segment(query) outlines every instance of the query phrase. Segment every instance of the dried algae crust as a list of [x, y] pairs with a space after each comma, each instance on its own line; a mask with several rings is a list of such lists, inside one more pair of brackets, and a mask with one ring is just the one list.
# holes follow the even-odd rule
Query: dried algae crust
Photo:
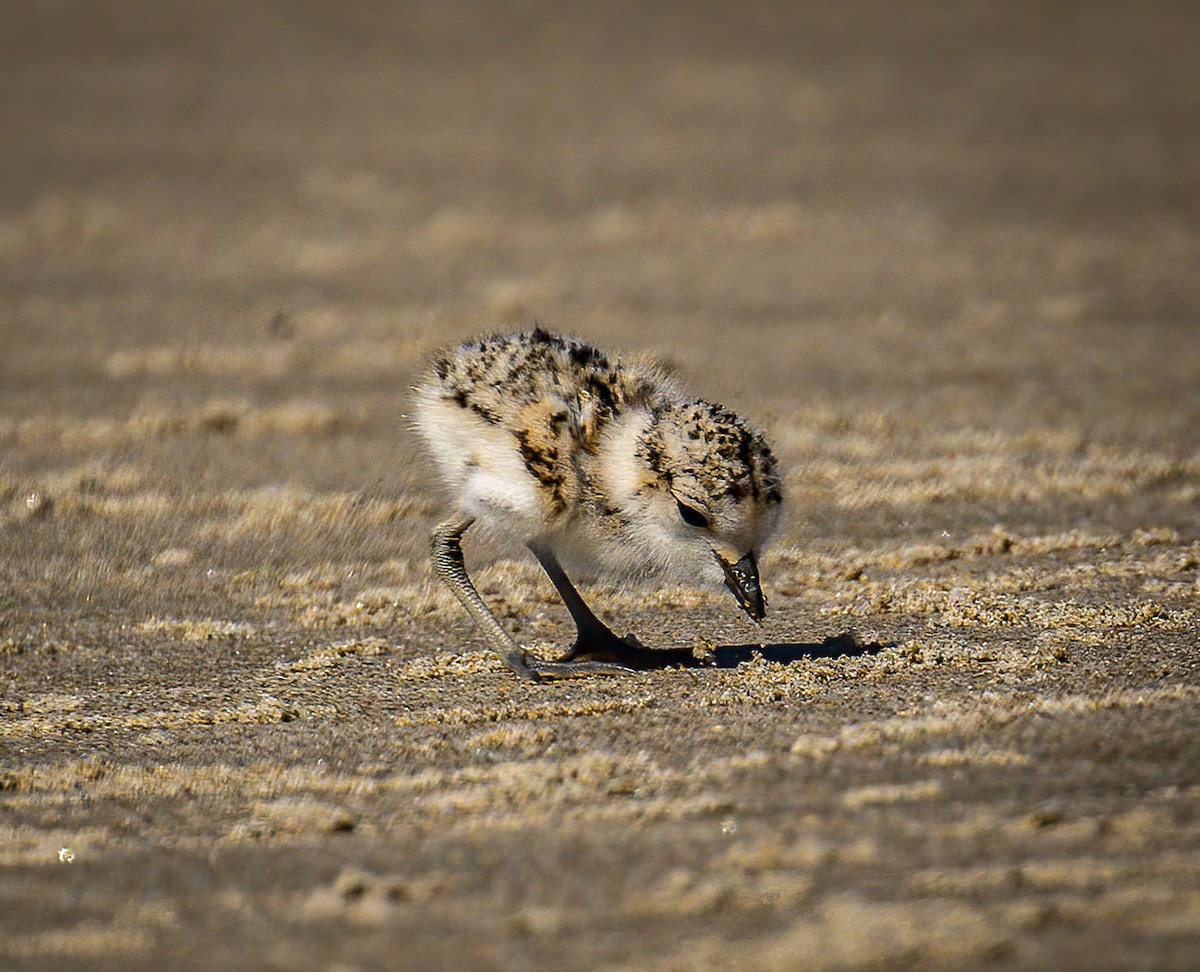
[[[851, 629], [887, 645], [880, 653], [779, 665], [757, 659], [735, 670], [661, 672], [611, 683], [533, 692], [511, 685], [424, 569], [419, 544], [434, 505], [419, 483], [391, 493], [247, 486], [198, 494], [144, 461], [107, 458], [116, 440], [93, 436], [64, 463], [4, 478], [5, 523], [33, 538], [52, 528], [133, 550], [120, 565], [104, 558], [53, 581], [68, 598], [96, 598], [121, 613], [114, 630], [82, 620], [12, 630], [1, 650], [45, 688], [8, 690], [0, 730], [5, 760], [0, 785], [6, 817], [0, 866], [34, 876], [35, 899], [54, 903], [53, 869], [120, 862], [146, 852], [194, 862], [212, 886], [202, 906], [236, 924], [243, 909], [303, 937], [327, 928], [414, 929], [449, 914], [463, 935], [518, 940], [534, 951], [602, 924], [648, 931], [665, 920], [687, 933], [686, 945], [661, 938], [636, 967], [705, 969], [743, 960], [753, 967], [851, 968], [903, 962], [937, 967], [1049, 954], [1103, 933], [1119, 941], [1186, 942], [1200, 919], [1200, 836], [1191, 810], [1200, 794], [1194, 737], [1200, 692], [1194, 667], [1200, 549], [1177, 516], [1189, 509], [1193, 459], [1083, 448], [1071, 434], [943, 434], [872, 417], [801, 413], [782, 429], [794, 490], [818, 507], [882, 516], [931, 504], [1101, 503], [1156, 495], [1163, 520], [1047, 531], [998, 525], [869, 538], [841, 549], [836, 535], [806, 544], [795, 521], [764, 561], [776, 616], [762, 632], [768, 639]], [[187, 929], [196, 898], [167, 882], [153, 906], [122, 899], [94, 919], [13, 931], [0, 953], [15, 963], [148, 961]], [[596, 608], [673, 644], [746, 638], [710, 595], [681, 588], [598, 590]], [[566, 625], [535, 564], [480, 547], [479, 586], [509, 624], [550, 655]], [[185, 418], [157, 442], [232, 441], [245, 432], [318, 448], [331, 434], [325, 425], [212, 426]], [[583, 846], [587, 872], [624, 890], [613, 900], [568, 879], [569, 894], [544, 894], [518, 849], [536, 841], [553, 849], [535, 871], [570, 872], [567, 848]], [[145, 674], [116, 694], [56, 675], [63, 658], [99, 675], [114, 652]], [[273, 879], [219, 892], [221, 861], [259, 860]], [[327, 861], [312, 874], [282, 875], [289, 854]], [[493, 848], [486, 879], [453, 858]], [[497, 896], [506, 880], [526, 888], [515, 910]], [[897, 433], [925, 460], [894, 460]], [[209, 675], [188, 673], [197, 658], [217, 653]], [[308, 533], [297, 563], [277, 554]], [[1029, 475], [996, 477], [1018, 455]], [[628, 849], [601, 863], [604, 839]], [[401, 538], [389, 548], [371, 547], [383, 530]]]

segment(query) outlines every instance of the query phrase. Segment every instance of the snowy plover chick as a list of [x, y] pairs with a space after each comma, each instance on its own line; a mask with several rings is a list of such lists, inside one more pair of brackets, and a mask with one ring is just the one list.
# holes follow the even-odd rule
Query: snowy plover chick
[[[757, 564], [757, 549], [775, 527], [783, 495], [775, 460], [762, 434], [724, 406], [687, 397], [660, 368], [611, 355], [583, 342], [539, 329], [485, 338], [438, 352], [415, 390], [415, 421], [453, 498], [455, 514], [435, 528], [432, 539], [432, 563], [504, 661], [521, 676], [534, 680], [637, 670], [651, 653], [632, 637], [620, 639], [588, 608], [563, 567], [588, 569], [620, 580], [668, 579], [726, 585], [744, 611], [757, 622], [766, 613]], [[578, 632], [573, 649], [556, 661], [536, 660], [506, 632], [486, 606], [467, 575], [461, 549], [461, 536], [476, 521], [525, 544], [540, 562], [568, 608]]]

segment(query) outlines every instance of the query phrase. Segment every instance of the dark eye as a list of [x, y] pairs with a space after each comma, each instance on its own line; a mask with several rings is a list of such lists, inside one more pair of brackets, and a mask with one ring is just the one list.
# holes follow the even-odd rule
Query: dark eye
[[680, 516], [684, 522], [693, 527], [700, 528], [709, 528], [709, 523], [708, 518], [700, 511], [688, 505], [677, 499], [677, 505]]

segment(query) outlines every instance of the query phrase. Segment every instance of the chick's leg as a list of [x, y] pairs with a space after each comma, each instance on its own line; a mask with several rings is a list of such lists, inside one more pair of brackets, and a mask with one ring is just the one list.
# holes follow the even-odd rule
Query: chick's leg
[[630, 670], [622, 666], [603, 662], [554, 662], [535, 659], [505, 631], [483, 601], [467, 574], [461, 546], [461, 537], [474, 521], [473, 517], [461, 514], [440, 524], [434, 529], [431, 539], [431, 558], [435, 572], [449, 587], [481, 630], [486, 640], [508, 667], [524, 680], [537, 681], [547, 678], [574, 677], [591, 674], [625, 674]]
[[552, 551], [532, 543], [529, 547], [537, 558], [563, 600], [577, 628], [576, 642], [570, 651], [558, 661], [563, 664], [590, 665], [609, 662], [635, 669], [646, 667], [647, 651], [633, 636], [622, 639], [617, 637], [607, 625], [593, 613], [572, 583]]

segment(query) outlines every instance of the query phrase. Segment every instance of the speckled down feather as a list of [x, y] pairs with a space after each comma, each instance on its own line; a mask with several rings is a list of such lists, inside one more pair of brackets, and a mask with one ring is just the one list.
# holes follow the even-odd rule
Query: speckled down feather
[[582, 341], [537, 328], [516, 334], [486, 337], [438, 352], [416, 389], [416, 422], [458, 507], [502, 533], [551, 546], [569, 564], [622, 577], [667, 575], [680, 580], [721, 580], [711, 552], [735, 558], [759, 546], [775, 526], [783, 494], [775, 459], [762, 434], [726, 407], [686, 396], [662, 369], [635, 359], [614, 356]]

